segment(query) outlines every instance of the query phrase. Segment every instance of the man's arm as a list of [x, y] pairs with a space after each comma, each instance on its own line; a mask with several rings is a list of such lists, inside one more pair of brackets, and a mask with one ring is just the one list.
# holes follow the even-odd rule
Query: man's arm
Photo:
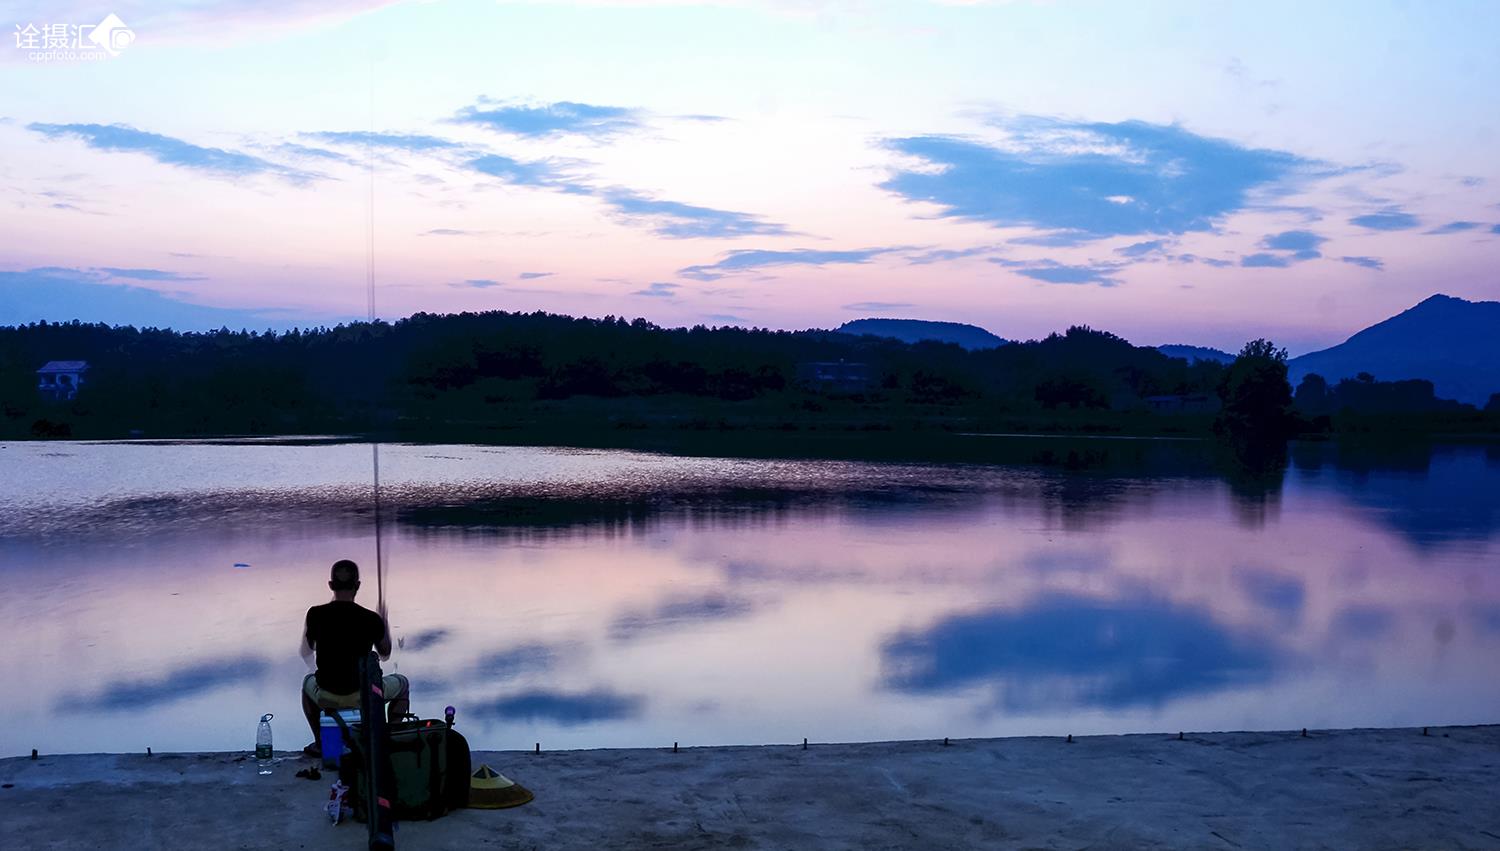
[[376, 642], [375, 647], [380, 660], [385, 661], [391, 657], [392, 645], [387, 609], [382, 605], [377, 612], [381, 622], [381, 638]]
[[304, 631], [300, 642], [299, 653], [311, 671], [315, 666], [314, 659], [315, 646], [313, 640], [310, 636], [310, 627], [308, 619], [304, 620]]

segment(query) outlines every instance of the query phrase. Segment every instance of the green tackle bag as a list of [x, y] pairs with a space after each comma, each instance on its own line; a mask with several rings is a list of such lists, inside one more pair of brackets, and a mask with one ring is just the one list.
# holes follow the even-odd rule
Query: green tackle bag
[[[391, 722], [384, 757], [394, 782], [395, 799], [392, 803], [392, 814], [396, 820], [432, 820], [452, 810], [467, 806], [471, 769], [469, 746], [463, 736], [442, 721], [410, 718]], [[363, 822], [369, 817], [363, 804], [368, 776], [363, 748], [355, 747], [345, 754], [340, 764], [340, 780], [349, 786], [354, 819]]]

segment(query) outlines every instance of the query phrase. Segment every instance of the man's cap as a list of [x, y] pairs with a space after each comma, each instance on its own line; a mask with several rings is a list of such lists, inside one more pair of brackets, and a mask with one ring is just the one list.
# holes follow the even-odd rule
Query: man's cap
[[355, 562], [346, 559], [334, 562], [330, 574], [330, 586], [336, 590], [350, 590], [359, 584], [359, 568]]

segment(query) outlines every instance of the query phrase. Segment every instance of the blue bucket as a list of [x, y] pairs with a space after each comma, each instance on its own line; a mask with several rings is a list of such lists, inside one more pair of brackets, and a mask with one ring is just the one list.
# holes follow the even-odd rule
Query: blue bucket
[[[320, 733], [319, 740], [323, 765], [327, 768], [337, 768], [341, 756], [347, 749], [343, 739], [342, 730], [334, 716], [335, 710], [324, 710], [320, 720]], [[352, 726], [360, 722], [360, 711], [356, 709], [344, 709], [336, 712], [343, 720], [346, 725]]]

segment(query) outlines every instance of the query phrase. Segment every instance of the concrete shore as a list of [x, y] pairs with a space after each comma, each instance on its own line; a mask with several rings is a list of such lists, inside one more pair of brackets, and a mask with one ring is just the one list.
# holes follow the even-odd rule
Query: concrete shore
[[[456, 812], [436, 821], [402, 823], [397, 848], [694, 849], [1203, 848], [1500, 849], [1500, 726], [1335, 731], [1161, 735], [966, 740], [796, 746], [546, 752], [475, 752], [474, 764], [486, 763], [534, 791], [537, 800], [514, 810]], [[254, 760], [239, 753], [41, 756], [0, 759], [0, 847], [10, 849], [213, 848], [238, 849], [364, 849], [365, 827], [355, 822], [331, 827], [322, 809], [332, 777], [313, 782], [293, 775], [314, 760], [281, 753], [273, 776], [257, 776]]]

